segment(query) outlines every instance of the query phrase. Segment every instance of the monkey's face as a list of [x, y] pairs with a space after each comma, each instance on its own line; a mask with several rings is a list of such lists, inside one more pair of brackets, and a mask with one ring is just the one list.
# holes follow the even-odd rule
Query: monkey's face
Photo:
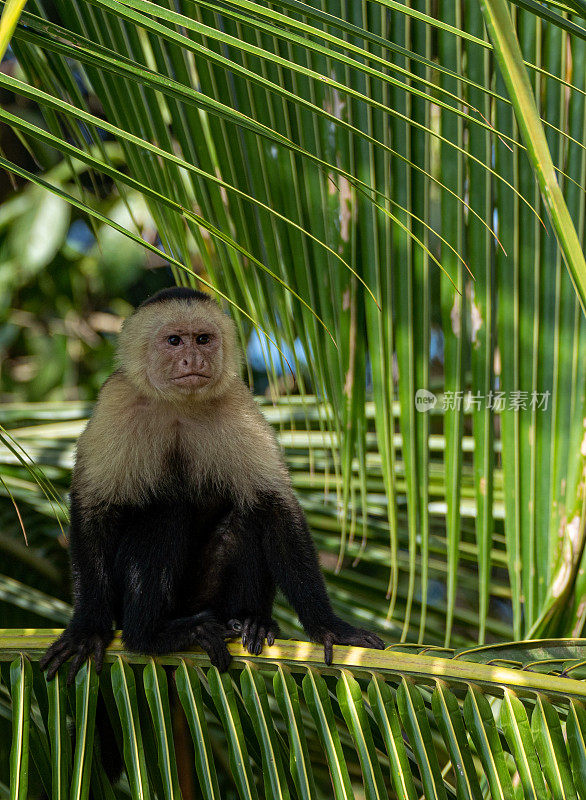
[[222, 337], [220, 328], [211, 320], [202, 322], [192, 322], [180, 321], [163, 325], [155, 336], [149, 355], [147, 367], [147, 375], [150, 382], [158, 391], [185, 394], [199, 393], [212, 386], [220, 375], [222, 370]]
[[214, 300], [196, 301], [166, 299], [140, 308], [125, 321], [119, 339], [119, 355], [122, 368], [137, 389], [146, 396], [173, 402], [207, 402], [222, 395], [234, 380], [239, 380], [240, 361], [234, 324]]

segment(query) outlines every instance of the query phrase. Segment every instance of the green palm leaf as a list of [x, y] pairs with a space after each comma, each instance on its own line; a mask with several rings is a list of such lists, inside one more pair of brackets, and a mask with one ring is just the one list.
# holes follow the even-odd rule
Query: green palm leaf
[[[441, 657], [424, 652], [372, 651], [336, 646], [333, 667], [324, 667], [321, 647], [282, 639], [260, 656], [250, 657], [241, 645], [229, 645], [235, 660], [231, 672], [220, 675], [202, 652], [178, 653], [154, 660], [125, 652], [117, 638], [108, 650], [101, 685], [113, 688], [123, 733], [124, 755], [133, 797], [149, 797], [154, 789], [144, 767], [140, 707], [146, 704], [160, 724], [156, 726], [159, 745], [158, 769], [162, 785], [178, 796], [176, 776], [178, 754], [171, 731], [173, 698], [163, 667], [177, 678], [184, 708], [195, 708], [200, 722], [190, 726], [198, 768], [194, 767], [203, 792], [217, 792], [214, 761], [226, 746], [230, 754], [232, 777], [241, 797], [253, 797], [264, 790], [272, 796], [290, 796], [290, 785], [281, 760], [281, 725], [291, 719], [286, 703], [276, 702], [285, 684], [294, 701], [296, 720], [305, 719], [303, 736], [309, 744], [301, 746], [306, 782], [293, 781], [296, 789], [311, 782], [325, 792], [328, 785], [335, 796], [353, 796], [359, 779], [368, 797], [389, 797], [392, 786], [400, 796], [412, 796], [420, 782], [426, 797], [448, 797], [458, 791], [463, 797], [480, 798], [480, 783], [490, 786], [492, 798], [513, 797], [510, 768], [513, 764], [527, 793], [544, 798], [547, 784], [555, 797], [575, 797], [580, 790], [582, 705], [586, 692], [583, 682], [551, 669], [552, 662], [564, 663], [566, 674], [584, 661], [586, 641], [555, 640], [542, 644], [508, 644], [508, 664], [516, 656], [520, 665], [531, 659], [534, 671], [494, 664], [494, 652], [483, 647], [457, 655], [445, 651]], [[9, 661], [20, 651], [12, 666], [12, 699], [1, 698], [3, 710], [12, 716], [14, 734], [13, 765], [28, 757], [29, 729], [35, 725], [39, 747], [56, 724], [54, 703], [47, 711], [32, 681], [38, 673], [37, 658], [56, 633], [37, 629], [24, 638], [15, 631], [0, 632], [0, 660]], [[75, 703], [70, 710], [77, 735], [72, 786], [76, 796], [86, 796], [89, 778], [98, 768], [89, 749], [94, 736], [97, 675], [85, 667], [76, 680]], [[350, 776], [342, 755], [350, 749], [357, 751], [362, 773]], [[12, 768], [11, 786], [16, 796], [26, 796], [22, 769]], [[51, 736], [51, 747], [65, 753], [68, 735], [60, 721], [58, 738]], [[134, 690], [133, 669], [145, 680], [146, 696]], [[46, 713], [51, 714], [48, 727], [36, 727]], [[274, 695], [270, 676], [280, 676]], [[59, 776], [53, 771], [52, 786], [59, 787]], [[244, 693], [240, 705], [237, 673]], [[48, 685], [57, 698], [60, 685]], [[208, 766], [202, 770], [202, 751]], [[323, 772], [323, 757], [329, 769]]]

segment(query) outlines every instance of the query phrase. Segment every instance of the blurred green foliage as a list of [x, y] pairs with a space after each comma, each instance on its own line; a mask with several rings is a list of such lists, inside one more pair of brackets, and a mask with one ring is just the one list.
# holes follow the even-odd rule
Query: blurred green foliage
[[[30, 185], [4, 202], [0, 209], [0, 350], [2, 357], [0, 392], [3, 400], [35, 401], [69, 399], [93, 399], [114, 365], [114, 339], [122, 318], [149, 293], [173, 281], [163, 263], [153, 264], [140, 246], [110, 228], [93, 230], [64, 200]], [[130, 195], [123, 199], [113, 192], [95, 201], [102, 212], [126, 225], [137, 224], [143, 235], [154, 236], [151, 220], [140, 195]]]
[[[145, 296], [175, 281], [166, 263], [108, 226], [96, 224], [58, 197], [31, 184], [21, 185], [4, 175], [0, 175], [0, 401], [93, 400], [104, 380], [112, 371], [115, 359], [114, 340], [122, 320]], [[41, 171], [48, 180], [150, 242], [159, 244], [151, 215], [140, 193], [128, 191], [122, 197], [111, 181], [45, 146], [35, 147], [34, 157], [27, 146], [8, 126], [0, 125], [0, 151], [29, 169]], [[36, 104], [2, 90], [0, 102], [9, 111], [44, 128], [48, 127]], [[119, 145], [106, 139], [100, 144], [114, 163], [122, 163]], [[1, 67], [2, 71], [22, 78], [21, 70], [10, 52]]]

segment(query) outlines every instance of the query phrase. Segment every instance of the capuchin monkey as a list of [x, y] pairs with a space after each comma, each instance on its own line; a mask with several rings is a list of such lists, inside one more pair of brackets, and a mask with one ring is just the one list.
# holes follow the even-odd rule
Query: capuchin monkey
[[279, 630], [271, 615], [276, 587], [282, 590], [312, 640], [323, 644], [326, 664], [331, 664], [334, 643], [383, 649], [380, 637], [351, 625], [334, 615], [302, 508], [295, 496], [274, 435], [240, 376], [241, 361], [233, 323], [210, 295], [187, 288], [169, 288], [148, 299], [125, 321], [119, 339], [119, 369], [104, 383], [93, 416], [79, 439], [71, 492], [70, 550], [74, 589], [74, 613], [68, 627], [46, 653], [40, 663], [50, 680], [70, 657], [69, 684], [88, 656], [93, 656], [98, 672], [113, 634], [113, 623], [122, 629], [123, 642], [129, 650], [153, 655], [201, 646], [218, 669], [225, 671], [232, 660], [225, 640], [239, 635], [251, 654], [260, 655], [265, 641], [272, 646]]

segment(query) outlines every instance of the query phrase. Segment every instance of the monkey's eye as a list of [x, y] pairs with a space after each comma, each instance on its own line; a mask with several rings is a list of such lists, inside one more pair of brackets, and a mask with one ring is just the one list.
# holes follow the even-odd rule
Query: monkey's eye
[[182, 341], [181, 337], [177, 335], [170, 335], [167, 340], [170, 345], [174, 346], [178, 346]]
[[210, 339], [211, 338], [209, 334], [201, 334], [196, 337], [196, 343], [199, 344], [205, 344], [209, 343]]

